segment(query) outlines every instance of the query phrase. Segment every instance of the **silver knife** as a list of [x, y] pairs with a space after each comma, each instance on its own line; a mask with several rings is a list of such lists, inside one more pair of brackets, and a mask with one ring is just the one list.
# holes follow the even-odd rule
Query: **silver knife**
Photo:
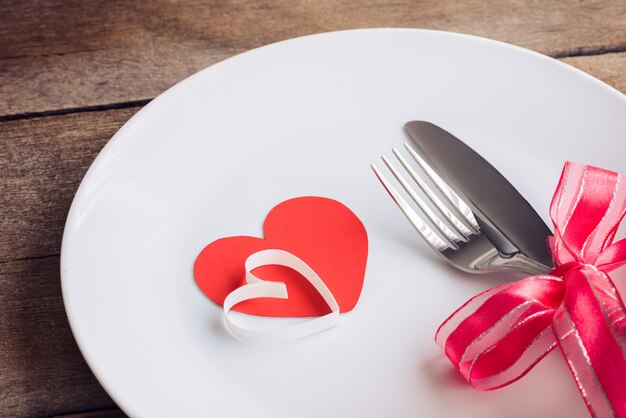
[[553, 268], [553, 261], [545, 239], [553, 233], [528, 202], [510, 183], [506, 178], [481, 156], [459, 139], [438, 126], [426, 121], [412, 121], [405, 124], [405, 129], [416, 147], [418, 152], [447, 183], [458, 194], [469, 204], [481, 229], [502, 255], [511, 256], [520, 253], [544, 266], [549, 270]]

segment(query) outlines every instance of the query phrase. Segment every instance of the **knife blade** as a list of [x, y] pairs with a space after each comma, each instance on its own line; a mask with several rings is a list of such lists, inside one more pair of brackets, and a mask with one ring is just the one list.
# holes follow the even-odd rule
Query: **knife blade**
[[480, 155], [459, 139], [435, 124], [424, 121], [412, 121], [405, 124], [405, 130], [415, 145], [418, 152], [447, 183], [458, 194], [469, 204], [482, 230], [502, 255], [511, 256], [519, 252], [549, 268], [553, 266], [552, 257], [545, 240], [552, 232], [528, 202], [511, 184], [505, 177]]

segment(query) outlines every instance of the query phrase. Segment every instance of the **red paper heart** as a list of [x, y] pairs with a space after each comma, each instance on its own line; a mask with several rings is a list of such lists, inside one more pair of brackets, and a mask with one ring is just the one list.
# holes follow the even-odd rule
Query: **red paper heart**
[[[258, 251], [266, 249], [279, 249], [287, 251], [302, 259], [319, 275], [333, 294], [342, 312], [347, 312], [353, 309], [359, 299], [364, 279], [368, 248], [367, 234], [362, 223], [351, 210], [338, 201], [320, 197], [299, 197], [282, 202], [273, 208], [267, 216], [264, 225], [265, 239], [248, 236], [238, 236], [218, 239], [204, 248], [196, 260], [194, 270], [196, 282], [204, 294], [221, 307], [227, 294], [246, 283], [244, 263], [247, 257]], [[317, 291], [299, 274], [288, 268], [280, 266], [265, 266], [255, 269], [255, 275], [265, 280], [285, 282], [289, 295], [288, 299], [276, 299], [264, 298], [245, 301], [235, 306], [233, 310], [255, 315], [289, 317], [319, 316], [329, 312], [329, 308]]]

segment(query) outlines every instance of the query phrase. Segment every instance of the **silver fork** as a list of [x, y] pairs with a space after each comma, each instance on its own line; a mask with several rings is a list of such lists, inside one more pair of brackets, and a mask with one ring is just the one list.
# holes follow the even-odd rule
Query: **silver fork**
[[[482, 231], [469, 205], [450, 188], [445, 182], [424, 160], [411, 146], [405, 143], [406, 148], [411, 158], [420, 168], [430, 182], [443, 198], [442, 200], [408, 162], [396, 148], [391, 151], [402, 168], [395, 167], [384, 155], [381, 160], [427, 220], [422, 217], [394, 186], [375, 164], [370, 165], [381, 183], [399, 208], [419, 234], [434, 250], [455, 267], [470, 273], [482, 273], [506, 270], [514, 270], [532, 274], [540, 274], [546, 272], [545, 267], [530, 259], [521, 253], [503, 256]], [[434, 212], [417, 193], [411, 183], [418, 186], [439, 213]], [[407, 173], [410, 180], [405, 179]], [[405, 171], [404, 177], [400, 170]]]

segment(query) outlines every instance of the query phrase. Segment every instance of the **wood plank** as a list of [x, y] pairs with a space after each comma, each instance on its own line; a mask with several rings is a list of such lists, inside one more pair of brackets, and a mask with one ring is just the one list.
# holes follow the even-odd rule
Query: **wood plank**
[[108, 140], [139, 108], [131, 108], [101, 112], [90, 112], [0, 123], [0, 210], [0, 261], [38, 257], [59, 254], [64, 222], [74, 194], [85, 172], [97, 154]]
[[615, 53], [592, 56], [578, 57], [572, 57], [561, 60], [588, 73], [591, 74], [620, 91], [626, 94], [626, 52]]
[[98, 383], [83, 359], [71, 333], [66, 317], [61, 295], [59, 271], [59, 257], [45, 257], [47, 258], [0, 263], [0, 411], [2, 416], [20, 417], [47, 416], [77, 411], [111, 408], [115, 405]]
[[312, 33], [352, 28], [375, 27], [409, 27], [438, 29], [468, 33], [506, 41], [548, 54], [561, 56], [598, 51], [623, 51], [626, 47], [626, 3], [622, 0], [557, 1], [527, 0], [461, 1], [422, 0], [418, 3], [407, 0], [384, 1], [374, 0], [347, 1], [269, 0], [253, 3], [243, 0], [170, 2], [165, 0], [144, 2], [58, 0], [45, 2], [30, 1], [0, 2], [0, 98], [0, 116], [102, 105], [149, 99], [190, 74], [234, 54], [272, 42]]
[[81, 413], [66, 415], [59, 415], [52, 418], [123, 418], [128, 417], [122, 411], [118, 409], [112, 410], [105, 410], [89, 412]]

